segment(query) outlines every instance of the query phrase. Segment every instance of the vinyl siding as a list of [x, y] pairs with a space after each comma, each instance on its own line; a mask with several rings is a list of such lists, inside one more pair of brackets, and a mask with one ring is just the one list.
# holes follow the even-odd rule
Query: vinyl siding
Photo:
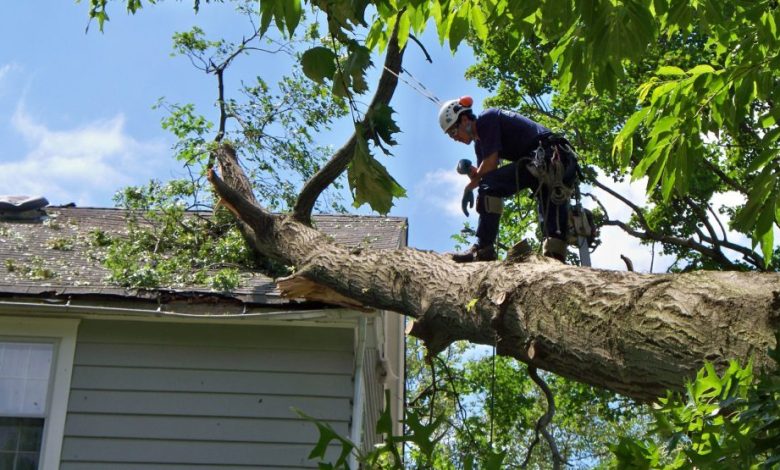
[[342, 436], [348, 433], [351, 408], [354, 332], [350, 329], [330, 328], [109, 321], [90, 320], [82, 323], [79, 330], [61, 461], [61, 470], [124, 469], [148, 470], [270, 468], [317, 468], [307, 457], [319, 438], [315, 426], [299, 419], [289, 408], [296, 407], [308, 414], [328, 421]]

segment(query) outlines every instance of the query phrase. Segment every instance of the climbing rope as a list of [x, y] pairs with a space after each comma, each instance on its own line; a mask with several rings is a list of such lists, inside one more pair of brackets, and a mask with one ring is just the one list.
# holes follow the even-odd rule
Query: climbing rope
[[496, 372], [496, 342], [494, 341], [492, 352], [492, 369], [491, 392], [490, 407], [490, 434], [489, 445], [491, 449], [493, 448], [494, 426], [494, 414], [495, 394]]
[[400, 72], [409, 76], [410, 79], [408, 80], [386, 66], [383, 66], [385, 70], [396, 77], [402, 82], [417, 92], [436, 105], [440, 106], [441, 102], [424, 84], [417, 79], [407, 70], [402, 67]]

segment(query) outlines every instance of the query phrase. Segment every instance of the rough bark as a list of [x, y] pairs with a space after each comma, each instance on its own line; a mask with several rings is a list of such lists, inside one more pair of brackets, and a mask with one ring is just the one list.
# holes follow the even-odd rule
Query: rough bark
[[316, 230], [285, 216], [273, 216], [246, 199], [212, 172], [209, 177], [217, 193], [253, 231], [258, 249], [298, 268], [295, 276], [278, 282], [282, 291], [291, 296], [333, 301], [395, 311], [416, 320], [409, 333], [424, 340], [433, 354], [456, 340], [482, 344], [497, 344], [497, 352], [569, 378], [599, 386], [645, 401], [654, 399], [666, 390], [678, 388], [707, 360], [721, 366], [729, 360], [753, 357], [757, 366], [769, 365], [767, 349], [775, 346], [774, 333], [780, 318], [780, 275], [774, 273], [698, 272], [682, 274], [648, 275], [574, 267], [534, 256], [524, 263], [489, 262], [460, 265], [439, 254], [408, 249], [390, 250], [350, 249], [334, 244]]
[[[312, 206], [322, 190], [345, 169], [352, 155], [353, 136], [316, 178], [306, 184], [291, 216], [275, 216], [262, 209], [254, 198], [250, 184], [229, 145], [221, 143], [215, 154], [223, 178], [212, 171], [208, 175], [221, 202], [238, 216], [242, 232], [253, 251], [297, 267], [296, 275], [277, 283], [284, 294], [362, 309], [371, 308], [392, 310], [415, 319], [409, 333], [424, 340], [431, 353], [437, 353], [457, 339], [480, 344], [496, 344], [498, 353], [585, 383], [607, 388], [640, 400], [652, 400], [667, 390], [681, 387], [686, 377], [692, 377], [706, 359], [721, 366], [731, 359], [753, 358], [758, 366], [769, 365], [767, 349], [775, 346], [774, 334], [780, 319], [780, 275], [772, 273], [700, 272], [674, 275], [647, 275], [573, 267], [533, 255], [521, 263], [503, 262], [455, 264], [447, 256], [410, 249], [388, 250], [350, 249], [337, 245], [308, 225]], [[393, 76], [385, 74], [372, 103], [389, 102], [396, 84]], [[399, 71], [402, 53], [391, 40], [385, 65]]]

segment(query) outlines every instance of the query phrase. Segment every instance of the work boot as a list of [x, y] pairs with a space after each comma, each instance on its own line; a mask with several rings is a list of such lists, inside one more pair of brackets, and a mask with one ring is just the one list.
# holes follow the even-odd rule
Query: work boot
[[494, 248], [492, 245], [482, 248], [475, 244], [465, 252], [452, 254], [451, 257], [457, 263], [464, 263], [478, 261], [493, 261], [497, 259], [497, 256]]

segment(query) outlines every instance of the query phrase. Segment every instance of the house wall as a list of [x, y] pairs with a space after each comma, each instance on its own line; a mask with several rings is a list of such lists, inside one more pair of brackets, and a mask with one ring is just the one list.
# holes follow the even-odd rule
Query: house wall
[[328, 421], [339, 434], [348, 435], [351, 407], [354, 335], [352, 329], [344, 328], [232, 325], [84, 320], [80, 325], [76, 350], [61, 461], [61, 470], [116, 469], [164, 469], [317, 468], [307, 457], [317, 441], [318, 434], [314, 424], [298, 419], [289, 407], [296, 407], [308, 414]]
[[403, 416], [404, 384], [404, 344], [405, 338], [403, 333], [404, 317], [393, 312], [385, 312], [372, 320], [365, 350], [363, 375], [364, 379], [365, 407], [362, 445], [363, 451], [369, 451], [377, 444], [382, 442], [383, 436], [377, 434], [376, 429], [377, 421], [387, 405], [385, 391], [389, 391], [391, 417], [394, 436], [402, 435], [403, 429], [400, 416]]

